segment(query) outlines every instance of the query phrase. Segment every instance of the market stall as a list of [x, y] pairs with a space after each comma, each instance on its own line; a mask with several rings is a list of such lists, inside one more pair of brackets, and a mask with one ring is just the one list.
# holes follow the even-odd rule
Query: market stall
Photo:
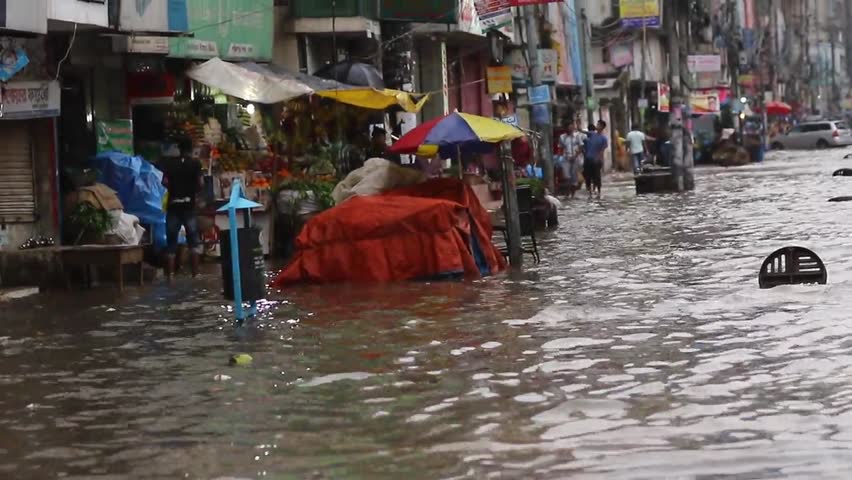
[[[176, 122], [183, 125], [184, 133], [191, 133], [208, 173], [207, 195], [212, 210], [226, 199], [235, 179], [243, 181], [249, 198], [264, 206], [254, 213], [256, 221], [269, 233], [277, 222], [282, 230], [275, 233], [285, 237], [294, 237], [303, 222], [315, 214], [332, 206], [331, 191], [341, 176], [363, 164], [369, 144], [368, 125], [384, 124], [384, 110], [392, 106], [412, 112], [418, 112], [429, 97], [394, 90], [366, 87], [356, 87], [299, 73], [292, 73], [276, 66], [263, 66], [253, 63], [229, 63], [216, 58], [190, 69], [186, 75], [193, 80], [194, 99], [214, 97], [213, 104], [234, 105], [223, 110], [234, 113], [225, 117], [202, 115]], [[226, 222], [225, 216], [213, 214], [214, 223], [222, 229]], [[278, 222], [268, 212], [282, 213], [283, 221]], [[266, 254], [272, 248], [267, 240], [264, 246]]]

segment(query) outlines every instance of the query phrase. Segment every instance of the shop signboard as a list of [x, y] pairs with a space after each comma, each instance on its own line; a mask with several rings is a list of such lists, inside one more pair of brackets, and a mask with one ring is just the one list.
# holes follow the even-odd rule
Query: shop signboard
[[2, 108], [0, 116], [0, 120], [11, 120], [56, 117], [60, 115], [60, 103], [61, 89], [58, 81], [34, 81], [8, 82], [2, 92]]
[[132, 120], [124, 119], [126, 120], [101, 120], [96, 122], [97, 136], [97, 149], [99, 153], [104, 152], [120, 152], [130, 155], [134, 155]]
[[151, 33], [162, 32], [185, 32], [189, 29], [187, 6], [187, 0], [137, 0], [120, 2], [119, 21], [119, 29], [125, 31], [131, 31]]
[[538, 49], [538, 59], [539, 67], [541, 70], [541, 80], [545, 83], [556, 83], [558, 77], [559, 57], [558, 51], [554, 49]]
[[549, 104], [551, 101], [551, 95], [550, 86], [546, 85], [542, 85], [538, 86], [533, 86], [528, 89], [529, 103], [530, 105]]
[[27, 32], [43, 34], [47, 34], [47, 0], [0, 0], [0, 28], [20, 32]]
[[720, 55], [688, 55], [688, 68], [690, 73], [710, 73], [721, 72], [722, 63]]
[[500, 93], [510, 93], [513, 91], [512, 76], [512, 71], [510, 67], [506, 66], [499, 66], [495, 67], [487, 67], [487, 87], [488, 93], [492, 95]]
[[174, 38], [170, 40], [170, 53], [171, 57], [206, 59], [219, 56], [226, 60], [248, 60], [269, 61], [272, 57], [272, 51], [274, 24], [274, 0], [186, 0], [188, 13], [189, 31], [193, 33], [193, 38]]
[[510, 115], [499, 118], [500, 121], [506, 124], [512, 125], [516, 127], [519, 127], [519, 123], [518, 118], [517, 116], [513, 114], [514, 115]]
[[496, 30], [502, 33], [511, 39], [514, 39], [514, 18], [509, 0], [475, 0], [475, 7], [478, 13], [483, 30]]
[[428, 23], [453, 24], [457, 23], [456, 12], [457, 0], [382, 0], [381, 5], [381, 20], [394, 21], [417, 22]]
[[660, 27], [660, 11], [659, 0], [620, 0], [619, 9], [622, 26], [626, 28], [633, 28], [652, 27], [656, 28]]
[[169, 40], [167, 37], [147, 36], [130, 36], [127, 40], [127, 53], [133, 53], [156, 54], [169, 54]]

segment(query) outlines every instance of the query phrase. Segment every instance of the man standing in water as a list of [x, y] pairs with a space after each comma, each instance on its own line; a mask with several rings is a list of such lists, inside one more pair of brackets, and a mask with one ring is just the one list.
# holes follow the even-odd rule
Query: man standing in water
[[582, 148], [585, 137], [582, 133], [576, 132], [573, 122], [570, 120], [566, 122], [566, 128], [567, 132], [561, 135], [559, 140], [564, 153], [563, 173], [569, 184], [569, 197], [573, 199], [579, 187], [579, 177], [580, 163], [582, 155]]
[[597, 129], [594, 125], [590, 125], [587, 138], [585, 144], [585, 155], [583, 169], [586, 186], [589, 194], [589, 198], [592, 198], [593, 192], [597, 191], [597, 199], [601, 198], [603, 158], [604, 153], [608, 147], [608, 139], [603, 133], [607, 125], [602, 119], [597, 124]]
[[178, 141], [180, 153], [179, 157], [166, 158], [158, 165], [164, 174], [164, 182], [168, 191], [168, 202], [166, 218], [167, 248], [166, 271], [167, 278], [171, 283], [175, 269], [179, 233], [182, 226], [185, 230], [186, 240], [190, 253], [192, 273], [193, 277], [198, 276], [200, 248], [200, 239], [196, 211], [196, 197], [200, 190], [202, 178], [202, 170], [200, 161], [192, 157], [192, 141], [187, 138], [183, 138]]

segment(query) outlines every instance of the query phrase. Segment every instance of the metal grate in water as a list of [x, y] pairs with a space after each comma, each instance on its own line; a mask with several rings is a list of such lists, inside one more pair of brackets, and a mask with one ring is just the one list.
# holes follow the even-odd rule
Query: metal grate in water
[[762, 289], [772, 288], [779, 285], [806, 284], [827, 284], [827, 270], [821, 259], [812, 251], [802, 247], [791, 246], [779, 249], [766, 258], [761, 268], [759, 276], [759, 284]]

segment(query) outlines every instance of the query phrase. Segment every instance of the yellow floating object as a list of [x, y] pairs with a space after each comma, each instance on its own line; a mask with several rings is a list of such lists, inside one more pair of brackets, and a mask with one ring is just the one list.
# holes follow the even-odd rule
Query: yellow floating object
[[383, 110], [391, 106], [397, 105], [403, 108], [406, 112], [413, 113], [419, 112], [428, 100], [429, 94], [424, 95], [419, 101], [415, 101], [414, 94], [398, 90], [388, 89], [360, 88], [349, 88], [351, 89], [329, 90], [318, 91], [314, 93], [321, 97], [333, 99], [342, 103], [369, 109], [379, 110]]
[[251, 364], [253, 360], [252, 356], [248, 354], [238, 354], [231, 356], [229, 360], [229, 364], [233, 366], [246, 366]]

